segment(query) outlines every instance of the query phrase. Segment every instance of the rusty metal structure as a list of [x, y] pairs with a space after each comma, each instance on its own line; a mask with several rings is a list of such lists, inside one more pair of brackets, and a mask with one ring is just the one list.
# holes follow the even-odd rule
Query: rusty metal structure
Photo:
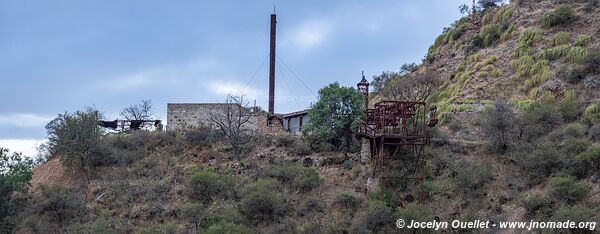
[[363, 123], [358, 130], [358, 136], [369, 140], [371, 158], [374, 163], [374, 170], [373, 174], [379, 177], [382, 197], [402, 190], [405, 194], [399, 194], [399, 203], [402, 204], [417, 199], [422, 203], [424, 199], [424, 175], [423, 171], [425, 163], [424, 151], [429, 139], [426, 131], [428, 127], [434, 127], [437, 123], [435, 106], [427, 111], [425, 102], [395, 101], [381, 101], [374, 104], [373, 108], [369, 108], [369, 84], [365, 78], [363, 72], [362, 79], [357, 85], [358, 89], [364, 96], [366, 113]]

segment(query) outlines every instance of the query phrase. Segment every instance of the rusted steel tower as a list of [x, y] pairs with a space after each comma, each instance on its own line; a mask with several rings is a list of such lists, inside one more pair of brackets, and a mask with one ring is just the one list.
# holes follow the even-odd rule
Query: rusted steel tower
[[[362, 80], [357, 85], [358, 89], [365, 96], [366, 114], [363, 123], [358, 130], [358, 136], [369, 140], [370, 146], [371, 158], [374, 163], [374, 174], [379, 176], [382, 197], [387, 194], [395, 194], [399, 195], [399, 203], [402, 204], [418, 198], [421, 204], [424, 200], [424, 177], [423, 170], [425, 162], [424, 150], [429, 141], [426, 131], [426, 127], [432, 127], [437, 124], [437, 120], [434, 107], [427, 111], [425, 102], [395, 101], [381, 101], [375, 104], [373, 109], [368, 106], [369, 84], [363, 75]], [[429, 111], [429, 121], [426, 125], [427, 115]], [[397, 194], [400, 190], [404, 194]]]
[[270, 35], [270, 51], [269, 55], [270, 59], [269, 68], [269, 101], [268, 112], [274, 115], [274, 107], [275, 85], [275, 74], [276, 52], [276, 24], [277, 22], [275, 13], [271, 14]]

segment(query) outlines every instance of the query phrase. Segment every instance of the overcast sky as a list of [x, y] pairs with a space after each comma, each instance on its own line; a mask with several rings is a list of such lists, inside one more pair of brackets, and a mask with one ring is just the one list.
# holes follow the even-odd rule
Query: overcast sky
[[[166, 121], [166, 104], [181, 102], [221, 102], [227, 93], [239, 94], [242, 90], [249, 100], [266, 109], [268, 89], [268, 39], [270, 15], [273, 11], [274, 0], [164, 1], [135, 0], [123, 1], [100, 0], [96, 1], [64, 0], [41, 1], [21, 0], [2, 0], [0, 5], [0, 147], [32, 154], [32, 145], [37, 144], [46, 137], [44, 126], [48, 121], [65, 111], [71, 112], [92, 105], [102, 110], [108, 119], [116, 119], [120, 108], [149, 98], [154, 104], [156, 117]], [[369, 78], [386, 70], [396, 71], [403, 63], [420, 62], [438, 34], [460, 16], [458, 6], [471, 0], [331, 0], [278, 0], [276, 9], [278, 16], [278, 67], [276, 83], [276, 112], [283, 113], [308, 108], [315, 100], [318, 89], [336, 80], [343, 85], [354, 86], [360, 79], [361, 69]]]

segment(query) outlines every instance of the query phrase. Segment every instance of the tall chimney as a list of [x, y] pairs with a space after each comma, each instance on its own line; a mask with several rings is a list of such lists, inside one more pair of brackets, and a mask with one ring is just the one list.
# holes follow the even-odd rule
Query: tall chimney
[[275, 85], [275, 65], [276, 53], [275, 55], [276, 47], [276, 13], [271, 14], [270, 37], [270, 52], [269, 57], [270, 55], [269, 78], [269, 105], [268, 109], [269, 113], [274, 114], [274, 107]]

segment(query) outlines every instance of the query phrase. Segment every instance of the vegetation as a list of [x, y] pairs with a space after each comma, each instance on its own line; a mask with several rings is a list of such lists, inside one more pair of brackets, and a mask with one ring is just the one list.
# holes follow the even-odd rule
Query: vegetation
[[25, 201], [24, 196], [28, 189], [28, 184], [32, 177], [31, 169], [33, 165], [32, 160], [28, 159], [17, 153], [9, 154], [7, 149], [0, 148], [0, 231], [10, 233], [14, 227], [15, 220], [11, 218], [22, 206]]
[[516, 135], [515, 130], [516, 115], [510, 106], [505, 102], [498, 101], [494, 103], [493, 107], [488, 108], [484, 113], [482, 117], [482, 129], [487, 138], [492, 149], [501, 152], [506, 152], [512, 143]]
[[557, 8], [552, 11], [548, 12], [543, 15], [541, 19], [541, 23], [543, 27], [550, 28], [555, 26], [569, 23], [573, 21], [576, 17], [575, 13], [570, 6], [569, 6], [565, 4], [558, 6]]
[[225, 198], [232, 195], [232, 188], [234, 184], [232, 178], [228, 176], [218, 175], [212, 172], [208, 171], [196, 171], [189, 177], [186, 183], [186, 192], [188, 197], [193, 200], [205, 203], [211, 202], [215, 197], [221, 197]]
[[353, 132], [360, 124], [364, 115], [364, 96], [359, 92], [353, 88], [340, 86], [338, 83], [332, 83], [319, 91], [319, 100], [313, 106], [309, 113], [310, 121], [303, 130], [308, 134], [312, 145], [317, 145], [321, 142], [329, 143], [339, 150], [353, 150], [354, 146]]
[[97, 110], [90, 108], [83, 111], [78, 111], [74, 113], [67, 113], [61, 114], [56, 118], [47, 124], [46, 128], [48, 135], [48, 147], [52, 155], [60, 155], [62, 164], [68, 167], [82, 168], [86, 176], [96, 166], [106, 163], [105, 158], [103, 156], [105, 150], [100, 143], [101, 131], [97, 123], [101, 116]]

